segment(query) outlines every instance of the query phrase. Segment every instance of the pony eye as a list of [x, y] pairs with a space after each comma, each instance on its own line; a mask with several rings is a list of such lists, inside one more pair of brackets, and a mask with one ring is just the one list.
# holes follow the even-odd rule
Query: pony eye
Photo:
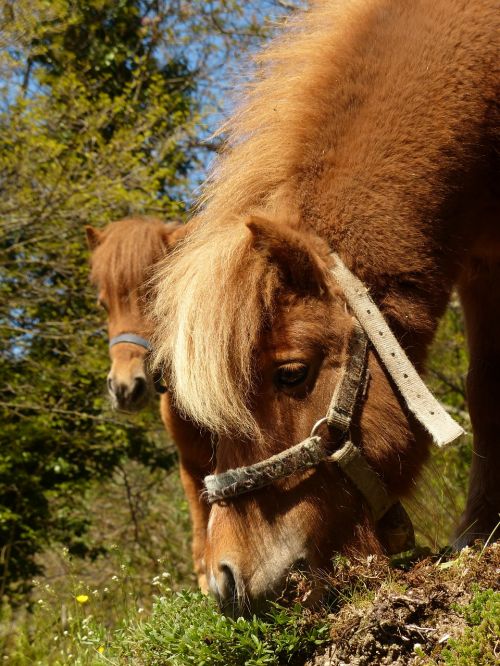
[[274, 382], [277, 387], [282, 389], [291, 388], [298, 386], [304, 382], [308, 375], [309, 369], [308, 365], [298, 362], [289, 362], [279, 367], [274, 374]]
[[103, 299], [99, 298], [98, 301], [98, 305], [104, 309], [107, 313], [109, 310], [108, 305]]

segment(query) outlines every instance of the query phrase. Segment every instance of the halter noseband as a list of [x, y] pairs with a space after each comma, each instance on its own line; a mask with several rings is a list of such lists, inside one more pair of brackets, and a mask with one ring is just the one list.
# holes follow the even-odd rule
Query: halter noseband
[[148, 340], [136, 334], [132, 333], [124, 333], [109, 339], [109, 347], [110, 349], [117, 344], [124, 343], [134, 344], [143, 348], [150, 352], [152, 351], [152, 346]]
[[[205, 477], [206, 499], [211, 504], [262, 488], [276, 481], [316, 466], [322, 462], [333, 462], [338, 464], [344, 474], [362, 494], [370, 508], [376, 523], [395, 505], [404, 510], [395, 498], [391, 496], [382, 480], [365, 458], [360, 448], [354, 445], [349, 436], [351, 421], [358, 399], [364, 392], [367, 382], [367, 353], [369, 340], [377, 352], [381, 361], [394, 381], [409, 409], [431, 435], [438, 446], [444, 446], [465, 432], [449, 415], [429, 391], [399, 344], [365, 286], [347, 268], [336, 254], [332, 254], [335, 262], [332, 274], [343, 290], [347, 302], [355, 316], [353, 329], [348, 344], [346, 361], [341, 369], [341, 375], [333, 393], [327, 414], [313, 426], [310, 436], [295, 446], [256, 464], [229, 470]], [[324, 440], [318, 433], [323, 424], [328, 427], [328, 437]]]
[[[149, 352], [151, 352], [153, 348], [149, 341], [141, 336], [133, 333], [123, 333], [114, 337], [109, 340], [109, 347], [110, 349], [117, 344], [124, 343], [134, 344], [143, 348]], [[167, 387], [162, 382], [162, 378], [161, 373], [155, 373], [153, 377], [153, 382], [156, 392], [161, 394], [167, 392]]]

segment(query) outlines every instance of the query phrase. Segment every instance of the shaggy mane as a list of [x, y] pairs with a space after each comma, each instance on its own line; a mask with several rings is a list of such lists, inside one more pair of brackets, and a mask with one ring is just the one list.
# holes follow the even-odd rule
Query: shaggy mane
[[153, 266], [164, 256], [166, 249], [166, 236], [176, 229], [177, 223], [166, 224], [156, 218], [139, 218], [135, 217], [120, 220], [110, 224], [102, 231], [102, 238], [92, 255], [91, 281], [105, 291], [112, 298], [117, 298], [122, 295], [141, 290], [148, 281]]
[[228, 225], [212, 230], [210, 244], [206, 240], [205, 228], [199, 228], [189, 234], [187, 252], [176, 250], [165, 259], [157, 277], [158, 296], [154, 312], [157, 325], [154, 341], [156, 365], [163, 364], [169, 376], [169, 383], [175, 386], [175, 398], [178, 408], [195, 421], [214, 432], [231, 431], [235, 426], [243, 432], [256, 434], [256, 428], [246, 400], [252, 388], [253, 370], [253, 354], [258, 337], [266, 321], [272, 314], [273, 298], [279, 283], [277, 273], [251, 246], [251, 237], [246, 225], [235, 226]]
[[[434, 257], [434, 237], [423, 247], [431, 219], [438, 219], [452, 183], [476, 153], [467, 147], [478, 145], [485, 106], [476, 93], [485, 77], [481, 58], [492, 61], [494, 50], [488, 43], [494, 0], [485, 0], [484, 17], [476, 20], [475, 2], [443, 0], [316, 0], [310, 9], [287, 20], [284, 31], [257, 59], [257, 74], [243, 92], [241, 105], [221, 130], [228, 137], [198, 203], [195, 229], [176, 251], [167, 257], [158, 274], [156, 306], [156, 364], [166, 367], [179, 409], [211, 431], [253, 430], [253, 419], [246, 403], [252, 386], [253, 360], [258, 335], [272, 308], [272, 296], [278, 282], [272, 268], [253, 250], [245, 220], [257, 210], [268, 218], [292, 221], [303, 230], [312, 230], [342, 254], [361, 279], [398, 275], [409, 266], [423, 279], [427, 254]], [[398, 225], [400, 242], [391, 242], [394, 225]], [[469, 57], [470, 43], [476, 54]], [[443, 25], [437, 34], [431, 28]]]

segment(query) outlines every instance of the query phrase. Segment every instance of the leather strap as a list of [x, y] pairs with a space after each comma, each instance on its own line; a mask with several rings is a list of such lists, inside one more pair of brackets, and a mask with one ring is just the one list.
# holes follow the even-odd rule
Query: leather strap
[[392, 332], [379, 309], [371, 297], [366, 287], [345, 265], [336, 253], [332, 253], [335, 262], [331, 272], [342, 289], [349, 306], [376, 350], [384, 366], [394, 381], [409, 410], [431, 435], [437, 446], [443, 446], [463, 435], [464, 431], [445, 410], [428, 389]]
[[347, 362], [341, 367], [341, 376], [334, 390], [326, 418], [329, 427], [336, 429], [343, 433], [347, 432], [350, 426], [358, 395], [365, 387], [365, 383], [368, 343], [367, 337], [358, 322], [354, 319], [354, 326], [347, 347]]

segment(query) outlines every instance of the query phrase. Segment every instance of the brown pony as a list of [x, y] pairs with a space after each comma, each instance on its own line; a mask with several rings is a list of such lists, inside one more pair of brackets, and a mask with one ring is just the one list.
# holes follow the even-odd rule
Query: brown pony
[[[492, 0], [323, 0], [290, 22], [287, 31], [261, 56], [259, 74], [227, 128], [229, 141], [205, 190], [196, 228], [182, 247], [159, 271], [156, 360], [166, 368], [178, 408], [217, 436], [215, 473], [252, 464], [284, 451], [308, 436], [314, 423], [326, 414], [354, 323], [344, 292], [331, 276], [332, 250], [363, 281], [414, 365], [422, 371], [427, 350], [454, 286], [458, 287], [466, 316], [470, 361], [468, 396], [474, 434], [474, 453], [467, 506], [458, 531], [461, 544], [489, 535], [497, 524], [500, 505], [499, 384], [500, 342], [500, 236], [494, 160], [497, 126], [498, 5]], [[223, 605], [234, 601], [237, 611], [280, 593], [288, 572], [295, 567], [327, 568], [335, 551], [380, 552], [379, 532], [360, 493], [336, 465], [323, 462], [313, 468], [211, 507], [205, 556], [210, 586]], [[351, 429], [351, 440], [394, 498], [409, 494], [429, 449], [429, 437], [409, 411], [372, 347], [368, 357], [369, 381], [364, 398], [358, 402]]]
[[[156, 219], [130, 218], [111, 223], [103, 231], [86, 226], [87, 241], [92, 252], [91, 281], [97, 286], [99, 303], [107, 311], [111, 366], [107, 381], [109, 396], [114, 407], [124, 411], [136, 411], [144, 406], [158, 384], [151, 375], [148, 359], [152, 325], [148, 312], [150, 297], [148, 282], [154, 265], [169, 252], [185, 234], [185, 226], [177, 223], [166, 224]], [[193, 557], [200, 588], [206, 590], [203, 559], [205, 546], [205, 534], [208, 511], [206, 503], [200, 500], [203, 476], [212, 468], [209, 462], [212, 454], [210, 440], [195, 427], [180, 416], [172, 406], [169, 394], [162, 390], [160, 405], [162, 420], [179, 448], [181, 480], [188, 500], [193, 528]]]

